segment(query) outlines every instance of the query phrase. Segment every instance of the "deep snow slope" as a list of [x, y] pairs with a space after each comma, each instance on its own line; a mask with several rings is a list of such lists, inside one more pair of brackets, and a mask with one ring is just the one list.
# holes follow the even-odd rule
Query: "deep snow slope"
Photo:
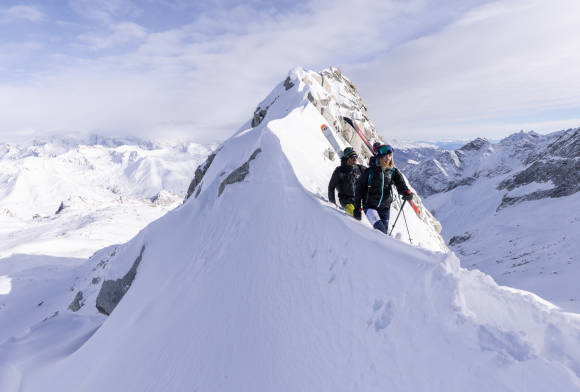
[[461, 256], [462, 264], [467, 268], [480, 270], [493, 276], [498, 283], [535, 292], [568, 311], [580, 312], [580, 298], [577, 281], [580, 276], [580, 208], [580, 128], [543, 135], [532, 132], [515, 133], [497, 143], [477, 139], [454, 151], [447, 151], [408, 170], [409, 176], [416, 188], [427, 195], [426, 203], [443, 225], [442, 233], [451, 248]]
[[192, 143], [175, 143], [169, 146], [136, 140], [121, 140], [92, 136], [86, 140], [63, 137], [54, 137], [25, 144], [0, 144], [0, 257], [6, 257], [16, 253], [23, 253], [69, 257], [86, 257], [104, 246], [128, 240], [149, 222], [156, 219], [181, 202], [195, 168], [209, 153], [208, 147]]
[[[423, 221], [409, 216], [420, 248], [375, 231], [367, 223], [355, 221], [321, 199], [316, 191], [335, 166], [321, 152], [329, 145], [318, 128], [324, 119], [308, 98], [309, 86], [302, 81], [305, 72], [297, 68], [288, 75], [294, 86], [287, 90], [278, 85], [279, 98], [257, 126], [246, 125], [218, 149], [186, 203], [149, 225], [127, 244], [98, 252], [86, 263], [85, 270], [66, 273], [67, 278], [78, 274], [70, 300], [83, 290], [82, 304], [77, 310], [65, 309], [45, 321], [41, 321], [0, 344], [0, 389], [4, 391], [184, 391], [195, 390], [230, 391], [350, 391], [354, 390], [429, 391], [437, 390], [456, 391], [577, 391], [580, 387], [580, 320], [529, 293], [498, 286], [486, 275], [461, 269], [456, 256], [432, 250], [441, 245]], [[97, 330], [101, 317], [94, 307], [104, 291], [119, 279], [126, 279], [132, 271], [137, 273], [127, 293]], [[100, 289], [94, 283], [96, 278], [103, 278]], [[8, 322], [0, 309], [0, 323]]]

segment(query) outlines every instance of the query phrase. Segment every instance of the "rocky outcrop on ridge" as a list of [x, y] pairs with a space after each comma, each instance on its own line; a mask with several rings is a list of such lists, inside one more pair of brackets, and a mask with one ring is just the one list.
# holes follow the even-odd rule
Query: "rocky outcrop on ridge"
[[220, 185], [218, 191], [218, 196], [221, 196], [224, 190], [227, 185], [243, 181], [249, 173], [249, 167], [250, 169], [249, 163], [256, 158], [259, 153], [261, 152], [261, 148], [257, 148], [252, 154], [248, 160], [241, 166], [228, 175], [224, 181]]
[[96, 299], [96, 306], [99, 312], [106, 315], [110, 315], [115, 308], [129, 289], [135, 278], [137, 273], [137, 269], [142, 260], [145, 249], [145, 246], [142, 246], [140, 253], [127, 273], [122, 278], [114, 280], [105, 280], [102, 285], [99, 293]]

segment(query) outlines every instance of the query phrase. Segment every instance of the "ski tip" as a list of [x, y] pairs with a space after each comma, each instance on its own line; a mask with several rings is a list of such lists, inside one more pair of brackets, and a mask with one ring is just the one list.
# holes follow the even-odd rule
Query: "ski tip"
[[328, 127], [327, 126], [326, 124], [322, 124], [320, 128], [322, 129], [320, 130], [323, 130]]

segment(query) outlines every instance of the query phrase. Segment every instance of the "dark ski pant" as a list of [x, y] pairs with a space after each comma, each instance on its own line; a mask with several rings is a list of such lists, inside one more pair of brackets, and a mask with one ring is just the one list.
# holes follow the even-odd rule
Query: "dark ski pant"
[[390, 214], [390, 208], [379, 210], [372, 209], [364, 209], [365, 214], [375, 229], [379, 230], [388, 235], [388, 226]]

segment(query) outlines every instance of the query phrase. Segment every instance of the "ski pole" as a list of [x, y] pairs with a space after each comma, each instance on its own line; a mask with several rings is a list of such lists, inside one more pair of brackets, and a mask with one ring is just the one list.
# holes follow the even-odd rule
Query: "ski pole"
[[391, 229], [389, 236], [391, 235], [394, 228], [400, 215], [403, 210], [403, 208], [405, 204], [406, 200], [404, 200], [399, 211]]
[[[412, 242], [412, 238], [411, 238], [408, 226], [406, 219], [406, 217], [404, 212], [403, 210], [403, 215], [404, 219], [408, 234], [409, 238], [410, 244], [414, 244]], [[405, 199], [404, 201], [406, 201]], [[402, 208], [401, 209], [402, 211]]]

